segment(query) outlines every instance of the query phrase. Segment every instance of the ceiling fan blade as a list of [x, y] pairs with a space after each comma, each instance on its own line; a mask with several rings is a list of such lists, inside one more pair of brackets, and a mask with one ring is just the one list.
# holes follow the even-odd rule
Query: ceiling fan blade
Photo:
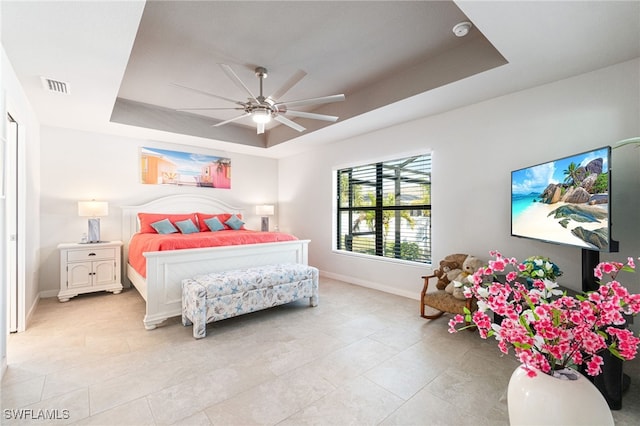
[[175, 110], [178, 111], [193, 111], [204, 110], [202, 111], [209, 110], [244, 110], [244, 108], [214, 108], [204, 107], [201, 107], [197, 108], [179, 108]]
[[246, 91], [250, 96], [252, 100], [259, 104], [260, 103], [250, 90], [242, 81], [236, 74], [231, 67], [225, 64], [219, 64], [225, 73], [238, 87]]
[[339, 116], [334, 116], [314, 113], [299, 111], [290, 110], [286, 110], [284, 113], [291, 116], [296, 117], [313, 119], [334, 122], [338, 120]]
[[275, 101], [279, 99], [295, 85], [303, 78], [308, 74], [304, 70], [299, 70], [287, 80], [276, 92], [269, 96], [269, 98]]
[[259, 123], [261, 122], [257, 123], [257, 134], [263, 134], [265, 130], [265, 123]]
[[245, 113], [245, 114], [226, 120], [213, 125], [212, 127], [218, 127], [231, 122], [250, 116], [251, 116], [251, 113]]
[[306, 130], [306, 128], [292, 121], [281, 115], [274, 115], [274, 119], [280, 122], [281, 123], [286, 125], [299, 132]]
[[299, 106], [328, 103], [336, 102], [345, 100], [345, 94], [339, 94], [337, 95], [333, 95], [315, 98], [311, 98], [307, 99], [293, 101], [279, 102], [273, 106], [279, 107], [281, 104], [287, 107]]
[[208, 96], [224, 100], [233, 103], [240, 105], [243, 105], [242, 102], [221, 96], [197, 89], [175, 83], [169, 83], [173, 86], [192, 91], [196, 93], [202, 94]]

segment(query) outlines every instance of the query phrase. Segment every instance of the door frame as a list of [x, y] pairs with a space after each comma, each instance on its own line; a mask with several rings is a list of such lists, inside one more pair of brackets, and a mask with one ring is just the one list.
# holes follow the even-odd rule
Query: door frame
[[[11, 234], [15, 234], [15, 265], [7, 264], [7, 272], [10, 268], [15, 270], [16, 302], [16, 317], [14, 329], [9, 329], [11, 322], [7, 323], [7, 332], [23, 332], [26, 328], [26, 292], [25, 269], [26, 241], [25, 234], [26, 230], [24, 217], [26, 211], [25, 186], [25, 148], [26, 144], [25, 127], [16, 108], [12, 107], [11, 100], [6, 98], [6, 121], [11, 117], [17, 127], [17, 137], [12, 140], [6, 139], [7, 144], [6, 149], [7, 172], [5, 185], [6, 193], [6, 208], [5, 212], [7, 219], [5, 238], [5, 245], [7, 260], [11, 259], [10, 252], [12, 248]], [[10, 312], [9, 301], [7, 301], [7, 321]], [[15, 193], [11, 195], [9, 188], [15, 188]], [[8, 286], [13, 285], [8, 280], [10, 276], [6, 276]], [[14, 218], [15, 222], [11, 223]]]

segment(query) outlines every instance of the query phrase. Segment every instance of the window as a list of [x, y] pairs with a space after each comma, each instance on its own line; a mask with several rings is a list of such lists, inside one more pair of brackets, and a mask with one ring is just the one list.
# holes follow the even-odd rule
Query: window
[[369, 255], [427, 263], [431, 263], [431, 154], [426, 154], [397, 160], [381, 162], [343, 169], [337, 171], [337, 222], [336, 249]]

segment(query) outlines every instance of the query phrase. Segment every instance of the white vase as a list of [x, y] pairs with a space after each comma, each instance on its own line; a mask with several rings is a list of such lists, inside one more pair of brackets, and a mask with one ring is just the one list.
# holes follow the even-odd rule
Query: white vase
[[525, 370], [520, 365], [512, 374], [508, 387], [508, 413], [511, 426], [522, 425], [597, 425], [602, 426], [615, 424], [609, 406], [600, 392], [590, 380], [575, 370], [570, 371], [576, 375], [577, 380], [565, 380], [539, 372], [535, 377], [528, 377]]

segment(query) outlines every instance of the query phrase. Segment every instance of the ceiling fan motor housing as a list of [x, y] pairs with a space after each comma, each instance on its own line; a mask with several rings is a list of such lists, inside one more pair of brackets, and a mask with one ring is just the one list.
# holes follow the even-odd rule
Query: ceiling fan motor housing
[[255, 68], [255, 75], [260, 78], [267, 78], [268, 74], [268, 72], [266, 68], [260, 66]]

